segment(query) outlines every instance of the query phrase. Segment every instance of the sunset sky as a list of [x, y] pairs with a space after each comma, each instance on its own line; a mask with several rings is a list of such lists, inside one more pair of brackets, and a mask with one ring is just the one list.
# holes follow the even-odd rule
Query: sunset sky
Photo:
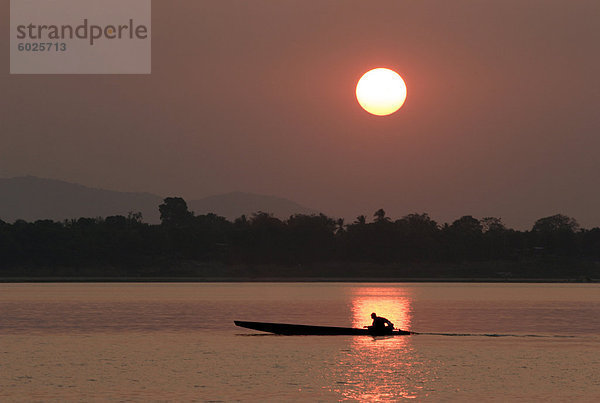
[[[574, 217], [585, 227], [600, 226], [600, 27], [599, 0], [454, 0], [332, 1], [220, 0], [152, 1], [152, 75], [9, 75], [9, 0], [1, 1], [0, 76], [0, 177], [30, 175], [59, 179], [112, 190], [150, 192], [165, 196], [177, 195], [192, 199], [236, 190], [285, 197], [333, 216], [352, 218], [382, 208], [394, 219], [415, 212], [427, 212], [438, 222], [450, 222], [463, 215], [501, 217], [510, 228], [529, 229], [536, 219], [559, 213]], [[362, 110], [355, 97], [356, 82], [368, 69], [385, 66], [398, 72], [406, 83], [408, 96], [402, 109], [387, 117], [376, 117]]]

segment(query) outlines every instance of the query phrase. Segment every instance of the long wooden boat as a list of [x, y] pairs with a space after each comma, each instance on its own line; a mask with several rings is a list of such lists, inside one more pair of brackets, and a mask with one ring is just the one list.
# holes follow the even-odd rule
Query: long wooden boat
[[369, 328], [360, 329], [356, 328], [332, 327], [328, 326], [318, 326], [291, 324], [258, 322], [240, 321], [234, 321], [235, 325], [246, 328], [260, 331], [283, 335], [363, 335], [367, 336], [402, 335], [409, 335], [414, 333], [398, 329], [387, 332], [376, 332]]

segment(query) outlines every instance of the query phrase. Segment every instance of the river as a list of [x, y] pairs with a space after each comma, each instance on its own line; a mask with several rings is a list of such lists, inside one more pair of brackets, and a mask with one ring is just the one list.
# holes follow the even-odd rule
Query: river
[[[0, 284], [0, 401], [176, 400], [181, 401], [316, 401], [395, 401], [403, 399], [506, 401], [510, 399], [566, 401], [600, 401], [600, 284], [372, 283], [59, 283], [55, 284]], [[371, 311], [388, 318], [398, 327], [421, 334], [391, 337], [349, 336], [276, 336], [235, 327], [232, 320], [242, 320], [357, 327], [369, 325]]]

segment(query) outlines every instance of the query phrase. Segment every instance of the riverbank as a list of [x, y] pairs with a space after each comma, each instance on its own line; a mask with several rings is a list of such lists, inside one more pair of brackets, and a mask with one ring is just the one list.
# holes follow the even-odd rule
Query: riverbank
[[415, 263], [411, 264], [341, 263], [342, 262], [304, 265], [225, 264], [213, 262], [182, 261], [175, 263], [152, 266], [113, 266], [97, 265], [74, 267], [25, 267], [0, 270], [0, 282], [257, 282], [459, 282], [532, 283], [551, 282], [555, 283], [592, 282], [600, 281], [600, 269], [598, 264], [591, 262], [584, 264], [580, 262], [556, 260], [552, 262], [523, 261], [519, 262], [494, 261], [484, 262], [466, 262], [450, 265]]
[[295, 277], [291, 278], [273, 277], [255, 278], [245, 277], [208, 277], [204, 278], [192, 277], [40, 277], [36, 278], [16, 277], [0, 278], [0, 283], [112, 283], [142, 283], [146, 282], [153, 283], [210, 283], [229, 282], [233, 283], [242, 282], [252, 282], [256, 283], [265, 282], [281, 283], [288, 282], [311, 283], [323, 282], [350, 283], [600, 283], [600, 279], [596, 278], [503, 278], [388, 278], [379, 278], [319, 277]]

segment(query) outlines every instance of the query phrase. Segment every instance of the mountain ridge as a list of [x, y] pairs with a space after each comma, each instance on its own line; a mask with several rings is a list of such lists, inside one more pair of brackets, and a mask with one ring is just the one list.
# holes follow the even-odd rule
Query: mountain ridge
[[[126, 215], [130, 212], [141, 212], [144, 222], [155, 224], [160, 222], [158, 207], [165, 197], [146, 192], [126, 192], [95, 188], [67, 181], [29, 176], [21, 176], [10, 178], [0, 178], [0, 220], [11, 222], [20, 219], [27, 221], [50, 219], [57, 221], [82, 217], [105, 217], [113, 215]], [[212, 213], [222, 216], [232, 220], [244, 214], [249, 215], [260, 211], [270, 213], [279, 218], [286, 218], [294, 214], [317, 214], [317, 211], [303, 206], [293, 201], [280, 197], [235, 191], [187, 201], [188, 209], [198, 215]]]

